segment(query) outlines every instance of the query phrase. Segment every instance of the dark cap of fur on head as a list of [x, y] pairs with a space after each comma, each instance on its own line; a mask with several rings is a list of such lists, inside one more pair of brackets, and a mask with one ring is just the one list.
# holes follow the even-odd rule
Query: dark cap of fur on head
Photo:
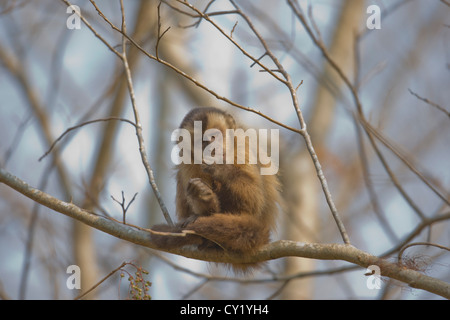
[[200, 108], [195, 108], [190, 111], [184, 118], [180, 125], [180, 128], [192, 128], [195, 121], [201, 121], [203, 125], [203, 129], [208, 127], [208, 118], [212, 115], [220, 115], [226, 122], [226, 128], [236, 128], [236, 123], [232, 115], [222, 110], [215, 107], [198, 107]]

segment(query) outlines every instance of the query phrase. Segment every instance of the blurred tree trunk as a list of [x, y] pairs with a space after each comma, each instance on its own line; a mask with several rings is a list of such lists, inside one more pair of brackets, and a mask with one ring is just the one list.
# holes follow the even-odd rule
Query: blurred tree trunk
[[[309, 154], [305, 150], [301, 150], [291, 158], [286, 166], [290, 173], [283, 176], [283, 184], [285, 192], [285, 201], [288, 218], [285, 224], [286, 239], [302, 242], [315, 242], [320, 241], [317, 237], [320, 233], [319, 204], [323, 198], [314, 167]], [[335, 106], [339, 98], [343, 83], [336, 73], [325, 60], [322, 74], [316, 92], [311, 118], [308, 124], [308, 129], [319, 158], [334, 117]], [[351, 80], [352, 78], [354, 58], [354, 40], [364, 16], [364, 1], [356, 0], [347, 0], [342, 6], [340, 15], [336, 21], [335, 31], [329, 51], [331, 56]], [[314, 299], [313, 279], [303, 279], [290, 282], [283, 291], [283, 299]], [[285, 268], [286, 275], [315, 269], [316, 260], [306, 259], [287, 258]]]

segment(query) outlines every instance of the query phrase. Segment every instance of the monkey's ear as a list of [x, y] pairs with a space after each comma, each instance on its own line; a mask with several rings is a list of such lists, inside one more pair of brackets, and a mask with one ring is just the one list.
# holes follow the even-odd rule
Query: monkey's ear
[[226, 119], [229, 130], [230, 129], [236, 128], [236, 122], [234, 118], [231, 114], [226, 113]]

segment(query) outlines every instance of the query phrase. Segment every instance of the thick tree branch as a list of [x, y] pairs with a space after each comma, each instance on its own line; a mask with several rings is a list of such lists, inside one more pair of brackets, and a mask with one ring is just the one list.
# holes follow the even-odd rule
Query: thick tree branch
[[[335, 244], [302, 243], [283, 240], [267, 244], [252, 256], [241, 256], [218, 252], [199, 251], [184, 247], [166, 251], [189, 258], [214, 262], [243, 263], [260, 262], [289, 256], [325, 260], [342, 260], [366, 268], [371, 265], [376, 265], [380, 268], [382, 276], [398, 280], [409, 285], [410, 287], [425, 290], [443, 297], [450, 299], [450, 284], [423, 274], [417, 271], [405, 268], [404, 266], [393, 263], [360, 250], [351, 245]], [[73, 204], [62, 201], [29, 185], [25, 182], [0, 167], [0, 181], [31, 199], [51, 209], [78, 220], [92, 227], [118, 238], [153, 249], [158, 249], [150, 240], [150, 230], [143, 229], [124, 224], [89, 212]]]

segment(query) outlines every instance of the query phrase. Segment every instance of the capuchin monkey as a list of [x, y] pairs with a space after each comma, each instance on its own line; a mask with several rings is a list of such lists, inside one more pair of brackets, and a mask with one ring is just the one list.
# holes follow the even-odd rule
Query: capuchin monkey
[[[275, 228], [279, 199], [279, 184], [276, 175], [262, 175], [260, 169], [265, 166], [258, 161], [254, 165], [250, 161], [251, 148], [247, 145], [237, 150], [238, 143], [233, 143], [234, 159], [245, 152], [245, 163], [225, 161], [227, 154], [227, 142], [230, 149], [229, 141], [223, 142], [221, 149], [212, 151], [212, 156], [221, 155], [224, 160], [219, 163], [206, 164], [205, 160], [195, 163], [194, 158], [195, 148], [201, 147], [203, 152], [207, 146], [212, 143], [217, 136], [210, 136], [210, 141], [194, 141], [198, 133], [194, 133], [194, 129], [201, 123], [201, 138], [208, 129], [216, 129], [216, 133], [220, 132], [225, 138], [227, 129], [237, 129], [242, 128], [229, 113], [213, 107], [204, 107], [191, 110], [184, 118], [179, 128], [189, 132], [191, 137], [190, 148], [186, 148], [190, 154], [190, 161], [183, 162], [176, 165], [176, 178], [177, 182], [176, 207], [178, 222], [175, 226], [163, 225], [152, 226], [152, 230], [170, 233], [179, 233], [185, 230], [191, 230], [184, 236], [178, 236], [158, 234], [151, 234], [152, 240], [158, 247], [164, 249], [176, 248], [189, 245], [196, 245], [199, 250], [224, 250], [235, 254], [250, 255], [269, 242], [271, 231]], [[231, 269], [237, 273], [246, 273], [258, 267], [260, 264], [231, 264]]]

